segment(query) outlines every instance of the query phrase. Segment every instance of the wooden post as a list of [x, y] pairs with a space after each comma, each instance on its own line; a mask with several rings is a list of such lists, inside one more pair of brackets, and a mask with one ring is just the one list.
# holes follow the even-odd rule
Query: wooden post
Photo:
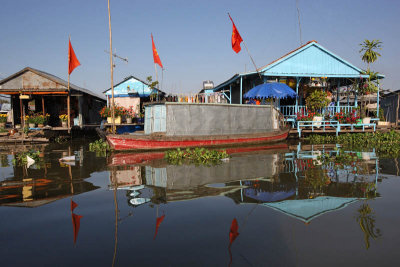
[[108, 0], [108, 8], [109, 26], [110, 45], [110, 59], [111, 77], [111, 82], [112, 100], [111, 106], [112, 120], [112, 133], [115, 134], [115, 107], [114, 96], [113, 77], [113, 66], [112, 47], [112, 38], [111, 21], [110, 4], [110, 0]]
[[23, 105], [21, 97], [20, 100], [20, 109], [21, 125], [22, 130], [25, 126], [24, 118], [23, 109]]
[[240, 104], [242, 104], [242, 100], [243, 96], [242, 94], [243, 88], [242, 89], [243, 84], [242, 79], [242, 75], [240, 78]]
[[47, 115], [46, 114], [45, 109], [44, 96], [42, 96], [42, 108], [43, 116]]
[[[158, 74], [157, 70], [156, 63], [154, 63], [156, 76], [156, 80], [158, 83]], [[157, 89], [157, 94], [156, 101], [158, 101], [158, 91]]]
[[70, 76], [68, 73], [68, 87], [67, 104], [67, 113], [68, 119], [67, 121], [68, 133], [70, 133]]
[[[395, 126], [396, 130], [398, 126], [399, 115], [399, 111], [400, 99], [400, 95], [398, 92], [397, 94], [397, 102], [396, 115], [396, 119]], [[386, 120], [387, 122], [387, 117]]]

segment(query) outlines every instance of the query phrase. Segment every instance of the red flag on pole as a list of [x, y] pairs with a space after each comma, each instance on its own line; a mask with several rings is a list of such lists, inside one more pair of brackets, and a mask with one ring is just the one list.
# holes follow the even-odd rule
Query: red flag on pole
[[229, 234], [229, 245], [231, 245], [237, 237], [239, 235], [238, 230], [238, 224], [236, 218], [234, 218], [232, 222]]
[[158, 231], [158, 230], [160, 226], [162, 221], [164, 220], [165, 216], [166, 215], [162, 215], [161, 217], [156, 218], [156, 227], [155, 234], [153, 239], [154, 241], [157, 235]]
[[229, 17], [232, 22], [233, 27], [232, 34], [231, 43], [232, 41], [232, 49], [237, 53], [239, 53], [241, 51], [241, 47], [240, 44], [243, 40], [238, 31], [229, 13], [228, 15]]
[[71, 74], [74, 69], [80, 65], [80, 63], [77, 58], [72, 47], [70, 40], [69, 41], [68, 58], [69, 70], [69, 74]]
[[154, 63], [159, 65], [162, 69], [163, 67], [163, 66], [161, 62], [160, 58], [154, 43], [153, 36], [151, 33], [152, 45], [153, 55]]
[[78, 234], [80, 226], [80, 220], [83, 216], [72, 213], [71, 215], [72, 215], [73, 232], [74, 234], [74, 243], [75, 245], [76, 241]]
[[79, 204], [75, 203], [71, 198], [71, 211], [73, 211], [78, 205]]

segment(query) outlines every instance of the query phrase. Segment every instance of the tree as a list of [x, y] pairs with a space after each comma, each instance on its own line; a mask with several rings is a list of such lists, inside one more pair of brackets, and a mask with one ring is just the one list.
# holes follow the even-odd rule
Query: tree
[[[153, 101], [156, 96], [158, 101], [158, 89], [156, 89], [156, 88], [159, 83], [158, 81], [152, 81], [152, 76], [148, 76], [146, 79], [150, 89], [151, 89], [150, 100]], [[155, 93], [154, 91], [156, 90], [157, 92]]]
[[[367, 81], [363, 83], [358, 88], [359, 93], [363, 96], [372, 93], [376, 93], [378, 90], [379, 81], [378, 78], [378, 73], [370, 70], [370, 64], [374, 62], [382, 55], [375, 50], [382, 50], [382, 42], [377, 39], [372, 41], [365, 39], [363, 43], [360, 44], [361, 48], [360, 53], [362, 53], [362, 60], [368, 64], [367, 70], [364, 72], [369, 76]], [[363, 100], [361, 103], [362, 112], [366, 112], [366, 100]]]
[[365, 39], [363, 43], [360, 44], [361, 48], [360, 53], [363, 53], [362, 58], [362, 60], [368, 64], [368, 68], [367, 69], [369, 72], [370, 68], [370, 64], [376, 61], [376, 60], [382, 55], [375, 50], [379, 50], [383, 49], [381, 48], [382, 42], [379, 40], [372, 40], [372, 41]]

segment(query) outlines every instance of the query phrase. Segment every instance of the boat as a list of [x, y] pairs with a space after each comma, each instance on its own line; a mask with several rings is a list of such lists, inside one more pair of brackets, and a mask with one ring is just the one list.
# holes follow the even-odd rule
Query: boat
[[162, 103], [149, 104], [145, 106], [145, 121], [144, 132], [129, 134], [110, 134], [106, 136], [108, 142], [114, 150], [162, 150], [179, 148], [202, 147], [221, 147], [267, 143], [283, 141], [287, 138], [290, 128], [284, 124], [283, 118], [278, 110], [272, 105], [242, 105], [209, 103], [184, 103], [166, 102]]

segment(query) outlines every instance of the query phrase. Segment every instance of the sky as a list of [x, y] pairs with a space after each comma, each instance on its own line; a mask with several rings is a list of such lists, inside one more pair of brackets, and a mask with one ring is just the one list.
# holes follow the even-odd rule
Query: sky
[[[242, 43], [242, 51], [237, 54], [231, 48], [232, 23], [226, 13], [230, 13], [257, 66], [263, 66], [310, 40], [315, 40], [324, 47], [361, 69], [366, 69], [366, 64], [361, 60], [360, 45], [365, 39], [378, 39], [383, 42], [380, 58], [370, 68], [385, 75], [382, 85], [384, 89], [399, 90], [397, 70], [400, 60], [399, 48], [400, 38], [400, 1], [392, 0], [371, 1], [367, 0], [298, 0], [301, 29], [301, 41], [295, 0], [266, 0], [256, 1], [218, 0], [152, 1], [110, 0], [113, 52], [124, 58], [128, 58], [129, 63], [115, 58], [114, 85], [131, 75], [144, 80], [149, 76], [155, 76], [150, 34], [153, 33], [155, 44], [165, 70], [157, 69], [162, 91], [169, 93], [193, 93], [201, 90], [203, 81], [210, 80], [216, 85], [227, 80], [236, 73], [256, 70]], [[109, 32], [107, 0], [0, 0], [0, 78], [4, 78], [28, 66], [50, 73], [66, 80], [68, 76], [67, 52], [69, 34], [76, 54], [81, 64], [71, 75], [72, 83], [99, 93], [111, 87], [109, 54], [103, 51], [109, 50]]]

